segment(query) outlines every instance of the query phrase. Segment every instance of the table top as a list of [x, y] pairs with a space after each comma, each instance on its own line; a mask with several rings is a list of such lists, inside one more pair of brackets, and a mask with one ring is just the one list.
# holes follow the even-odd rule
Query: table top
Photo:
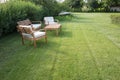
[[61, 24], [52, 24], [45, 26], [45, 29], [57, 29], [61, 27]]

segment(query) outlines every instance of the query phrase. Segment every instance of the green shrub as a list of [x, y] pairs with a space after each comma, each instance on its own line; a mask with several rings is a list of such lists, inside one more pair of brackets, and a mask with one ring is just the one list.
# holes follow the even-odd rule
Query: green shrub
[[[36, 4], [37, 5], [42, 5], [44, 7], [45, 15], [46, 16], [54, 16], [58, 15], [58, 13], [62, 11], [60, 10], [64, 8], [60, 6], [62, 5], [60, 4], [55, 0], [21, 0], [23, 1], [27, 1], [25, 2], [29, 1]], [[14, 0], [14, 1], [15, 1], [16, 0]]]
[[115, 23], [120, 24], [120, 15], [111, 15], [111, 19], [112, 23]]
[[57, 19], [61, 21], [71, 21], [74, 16], [71, 14], [69, 15], [63, 15], [55, 17]]
[[6, 34], [14, 31], [15, 29], [16, 31], [16, 24], [17, 26], [16, 22], [22, 20], [23, 20], [27, 18], [31, 19], [32, 20], [41, 20], [44, 16], [44, 12], [45, 12], [42, 6], [38, 6], [30, 2], [18, 1], [13, 1], [15, 2], [10, 1], [9, 2], [2, 4], [0, 4], [0, 37], [2, 34]]

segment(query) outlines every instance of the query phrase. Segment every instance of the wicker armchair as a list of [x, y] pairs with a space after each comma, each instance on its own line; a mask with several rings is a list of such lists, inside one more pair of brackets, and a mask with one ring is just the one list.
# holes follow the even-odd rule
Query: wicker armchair
[[28, 25], [26, 26], [31, 25], [32, 29], [36, 31], [41, 29], [41, 21], [30, 21], [29, 19], [25, 19], [27, 20], [19, 21], [16, 23], [19, 25]]
[[17, 28], [21, 35], [22, 39], [22, 44], [24, 44], [24, 39], [33, 41], [34, 43], [34, 47], [36, 47], [36, 41], [42, 38], [45, 38], [46, 43], [47, 43], [47, 39], [46, 32], [37, 31], [33, 31], [31, 26], [22, 25], [18, 25]]

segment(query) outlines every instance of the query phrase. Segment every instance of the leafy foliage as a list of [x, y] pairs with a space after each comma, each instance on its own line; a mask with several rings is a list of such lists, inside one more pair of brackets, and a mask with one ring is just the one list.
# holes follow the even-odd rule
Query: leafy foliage
[[65, 0], [64, 4], [65, 4], [70, 7], [71, 10], [74, 11], [81, 11], [81, 9], [83, 5], [83, 0]]
[[[71, 8], [68, 8], [72, 11], [102, 11], [109, 12], [110, 11], [110, 7], [113, 6], [120, 6], [120, 0], [65, 0], [64, 4], [65, 2], [67, 7], [68, 6]], [[85, 10], [80, 10], [83, 9]]]
[[43, 16], [40, 16], [44, 14], [44, 12], [42, 6], [37, 6], [34, 4], [30, 2], [27, 3], [23, 1], [15, 1], [13, 2], [11, 1], [0, 5], [0, 35], [12, 32], [16, 29], [16, 23], [17, 21], [22, 20], [28, 18], [33, 20], [37, 19], [38, 20], [42, 19]]
[[56, 0], [48, 0], [50, 1], [46, 0], [21, 0], [24, 1], [30, 1], [36, 4], [37, 5], [41, 5], [45, 8], [43, 9], [47, 9], [46, 10], [47, 15], [53, 15], [51, 16], [57, 15], [58, 15], [58, 14], [61, 10], [60, 6]]

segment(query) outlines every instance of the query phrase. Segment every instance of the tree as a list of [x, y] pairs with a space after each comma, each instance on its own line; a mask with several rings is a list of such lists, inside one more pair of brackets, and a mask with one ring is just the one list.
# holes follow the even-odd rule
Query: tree
[[[52, 15], [50, 16], [58, 15], [58, 14], [61, 10], [59, 5], [57, 1], [55, 0], [19, 0], [22, 1], [29, 1], [35, 3], [37, 5], [42, 5], [43, 7], [46, 11], [46, 15]], [[18, 0], [13, 0], [16, 1]]]
[[99, 9], [99, 4], [97, 0], [95, 0], [91, 2], [90, 5], [90, 7], [95, 11], [98, 7]]
[[83, 5], [83, 0], [65, 0], [65, 2], [63, 2], [67, 5], [66, 6], [70, 7], [71, 10], [76, 11], [74, 10], [79, 11], [80, 11]]
[[113, 6], [120, 6], [120, 0], [102, 0], [103, 6], [105, 9], [105, 11], [110, 11], [110, 7]]

